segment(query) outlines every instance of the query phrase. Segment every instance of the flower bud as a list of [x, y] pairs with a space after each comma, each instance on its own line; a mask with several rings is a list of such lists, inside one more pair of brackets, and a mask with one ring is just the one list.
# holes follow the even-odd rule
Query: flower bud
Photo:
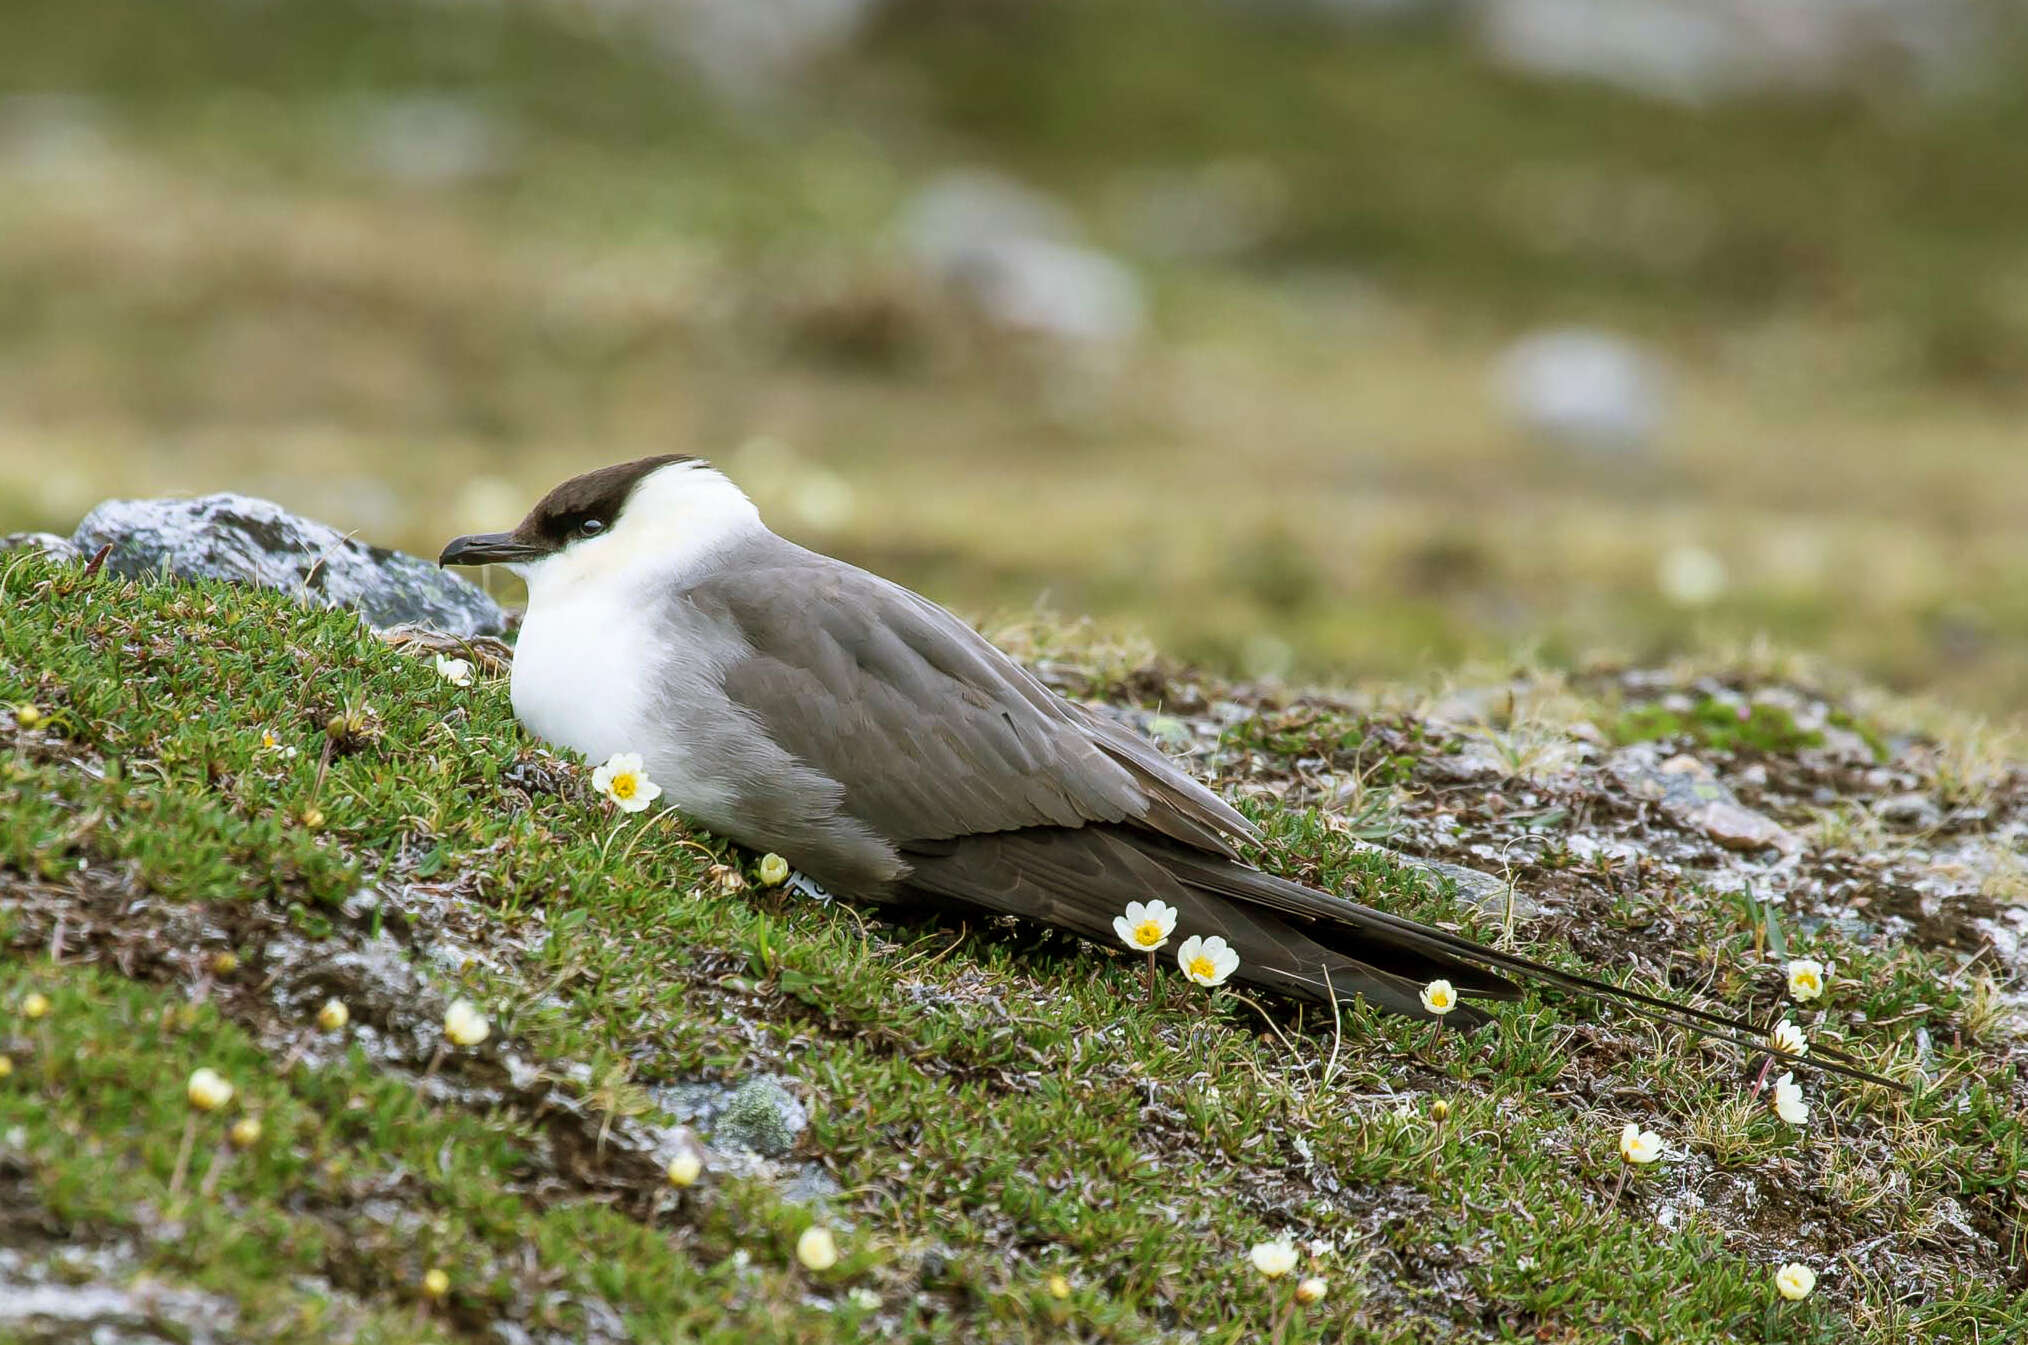
[[214, 1070], [208, 1067], [198, 1068], [190, 1077], [186, 1091], [189, 1104], [202, 1111], [215, 1111], [229, 1103], [234, 1093], [234, 1086]]

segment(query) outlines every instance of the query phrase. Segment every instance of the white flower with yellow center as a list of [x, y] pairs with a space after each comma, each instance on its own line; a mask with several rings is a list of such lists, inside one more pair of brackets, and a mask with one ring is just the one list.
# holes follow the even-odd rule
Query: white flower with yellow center
[[787, 881], [791, 873], [790, 865], [783, 856], [771, 852], [763, 856], [758, 867], [758, 877], [763, 886], [772, 887], [779, 886]]
[[1769, 1043], [1777, 1050], [1798, 1058], [1807, 1056], [1809, 1048], [1807, 1040], [1802, 1030], [1785, 1018], [1770, 1032]]
[[346, 1027], [349, 1022], [349, 1009], [343, 1000], [334, 997], [328, 999], [318, 1011], [316, 1022], [321, 1029], [327, 1032], [337, 1032]]
[[1298, 1284], [1295, 1294], [1296, 1302], [1305, 1306], [1314, 1305], [1326, 1296], [1328, 1289], [1327, 1281], [1321, 1277], [1312, 1276], [1304, 1279]]
[[1655, 1162], [1662, 1156], [1663, 1144], [1660, 1136], [1652, 1130], [1643, 1130], [1635, 1122], [1624, 1125], [1620, 1138], [1620, 1149], [1624, 1159], [1630, 1164], [1643, 1165]]
[[1776, 1081], [1773, 1094], [1773, 1104], [1775, 1112], [1784, 1122], [1796, 1126], [1807, 1124], [1811, 1110], [1804, 1101], [1801, 1087], [1794, 1082], [1792, 1073], [1785, 1072]]
[[1177, 958], [1179, 967], [1189, 979], [1205, 987], [1214, 987], [1226, 981], [1238, 967], [1241, 959], [1220, 935], [1207, 937], [1193, 936], [1185, 940], [1179, 948]]
[[1446, 1015], [1458, 1006], [1458, 997], [1452, 983], [1445, 979], [1436, 979], [1426, 985], [1420, 993], [1421, 1002], [1426, 1011], [1439, 1016]]
[[434, 661], [436, 671], [445, 680], [458, 687], [468, 687], [472, 684], [474, 668], [471, 662], [465, 659], [436, 654]]
[[1824, 993], [1826, 982], [1826, 972], [1822, 963], [1814, 959], [1795, 959], [1787, 963], [1788, 990], [1792, 997], [1799, 1002], [1806, 1002], [1817, 999]]
[[608, 759], [606, 763], [595, 770], [592, 778], [594, 786], [623, 811], [631, 813], [645, 810], [663, 791], [648, 777], [642, 756], [635, 753], [618, 753]]
[[1799, 1263], [1789, 1263], [1779, 1267], [1775, 1277], [1776, 1287], [1783, 1298], [1792, 1301], [1800, 1301], [1811, 1293], [1816, 1282], [1816, 1275], [1810, 1267]]
[[201, 1067], [192, 1074], [187, 1085], [187, 1098], [191, 1106], [202, 1111], [215, 1111], [229, 1103], [234, 1093], [234, 1086], [214, 1070], [208, 1067]]
[[246, 1116], [235, 1122], [228, 1132], [231, 1143], [236, 1147], [242, 1149], [250, 1148], [259, 1141], [263, 1132], [262, 1122], [255, 1116]]
[[1298, 1258], [1297, 1251], [1292, 1242], [1285, 1239], [1279, 1241], [1257, 1244], [1250, 1249], [1249, 1258], [1255, 1269], [1266, 1278], [1275, 1279], [1287, 1274], [1296, 1266]]
[[461, 1047], [475, 1046], [485, 1041], [490, 1034], [490, 1024], [486, 1016], [468, 1001], [460, 999], [452, 1002], [445, 1014], [444, 1023], [444, 1035], [451, 1044]]
[[1123, 916], [1114, 917], [1113, 925], [1117, 935], [1128, 948], [1137, 952], [1152, 952], [1165, 946], [1177, 923], [1178, 911], [1157, 899], [1146, 902], [1128, 902]]

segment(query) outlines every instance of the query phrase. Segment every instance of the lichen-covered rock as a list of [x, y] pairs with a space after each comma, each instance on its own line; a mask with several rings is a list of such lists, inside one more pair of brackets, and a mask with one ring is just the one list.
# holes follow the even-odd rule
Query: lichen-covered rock
[[359, 542], [322, 523], [300, 517], [271, 502], [234, 494], [218, 494], [192, 499], [110, 500], [98, 506], [81, 522], [70, 543], [85, 556], [110, 543], [106, 571], [130, 578], [162, 573], [188, 579], [208, 578], [248, 583], [295, 594], [310, 604], [352, 609], [377, 630], [411, 623], [465, 636], [500, 634], [507, 625], [501, 608], [479, 588], [421, 558]]
[[77, 548], [70, 540], [53, 534], [37, 532], [24, 532], [0, 536], [0, 553], [33, 549], [42, 551], [58, 562], [74, 561], [82, 558]]
[[717, 1116], [712, 1132], [713, 1143], [720, 1147], [739, 1146], [767, 1157], [779, 1157], [790, 1151], [809, 1120], [803, 1106], [775, 1079], [763, 1076], [751, 1079], [735, 1090]]

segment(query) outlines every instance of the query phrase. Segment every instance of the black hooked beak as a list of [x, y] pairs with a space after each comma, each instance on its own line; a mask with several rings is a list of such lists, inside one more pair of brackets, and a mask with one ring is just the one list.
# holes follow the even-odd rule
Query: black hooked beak
[[459, 537], [447, 544], [439, 558], [439, 566], [457, 565], [476, 566], [491, 564], [508, 564], [538, 560], [549, 553], [547, 549], [518, 541], [511, 533], [490, 533]]

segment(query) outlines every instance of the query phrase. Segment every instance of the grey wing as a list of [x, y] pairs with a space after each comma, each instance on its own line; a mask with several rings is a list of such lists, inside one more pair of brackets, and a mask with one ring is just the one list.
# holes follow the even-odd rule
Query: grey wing
[[1252, 835], [1248, 821], [1150, 745], [1060, 698], [957, 618], [920, 596], [856, 568], [770, 537], [768, 545], [734, 557], [687, 592], [699, 610], [738, 629], [749, 651], [724, 672], [724, 690], [780, 747], [843, 786], [842, 811], [898, 846], [1028, 828], [1110, 823], [1136, 824], [1199, 848], [1230, 854], [1224, 835]]

